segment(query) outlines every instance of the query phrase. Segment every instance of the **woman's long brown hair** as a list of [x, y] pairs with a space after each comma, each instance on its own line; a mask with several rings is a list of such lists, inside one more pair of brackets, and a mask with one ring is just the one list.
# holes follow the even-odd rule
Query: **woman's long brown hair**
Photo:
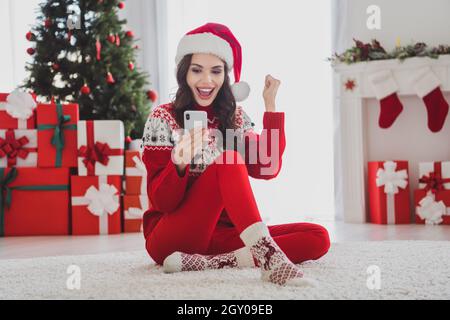
[[[219, 129], [222, 133], [224, 147], [226, 144], [226, 129], [236, 129], [235, 120], [236, 102], [230, 86], [230, 79], [228, 73], [228, 68], [225, 62], [224, 70], [225, 74], [224, 82], [215, 99], [212, 104], [215, 115], [219, 121]], [[196, 102], [190, 87], [187, 82], [187, 75], [193, 55], [190, 54], [185, 56], [179, 63], [176, 76], [178, 84], [178, 89], [173, 104], [175, 114], [175, 118], [179, 126], [182, 128], [184, 127], [184, 112], [187, 110], [193, 110]]]

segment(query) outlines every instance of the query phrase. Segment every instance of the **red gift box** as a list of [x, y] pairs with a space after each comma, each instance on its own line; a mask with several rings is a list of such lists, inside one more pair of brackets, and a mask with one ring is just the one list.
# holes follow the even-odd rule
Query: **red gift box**
[[450, 225], [450, 190], [445, 190], [439, 191], [434, 193], [424, 189], [419, 189], [414, 191], [414, 202], [416, 210], [415, 221], [418, 224], [433, 224], [431, 225], [439, 224]]
[[407, 161], [388, 161], [384, 162], [368, 162], [368, 188], [369, 196], [370, 222], [377, 224], [407, 224], [411, 223], [410, 205], [409, 198], [408, 165]]
[[77, 235], [110, 234], [116, 234], [121, 232], [121, 210], [120, 206], [121, 176], [71, 176], [72, 205], [72, 234]]
[[149, 200], [147, 195], [126, 195], [123, 197], [124, 215], [124, 232], [142, 232], [142, 221], [143, 215], [149, 208]]
[[38, 157], [38, 167], [77, 167], [78, 163], [77, 154], [77, 123], [79, 120], [79, 109], [77, 104], [69, 104], [63, 105], [58, 103], [54, 104], [38, 104], [37, 110], [38, 146], [39, 144]]
[[139, 151], [125, 151], [125, 193], [128, 195], [136, 195], [147, 194], [147, 178], [146, 169], [141, 159], [141, 155]]
[[[10, 94], [8, 93], [0, 93], [0, 129], [35, 129], [36, 125], [35, 109], [33, 110], [32, 115], [25, 119], [19, 119], [11, 115], [6, 111], [5, 104]], [[31, 95], [34, 101], [35, 97]]]
[[67, 235], [69, 231], [69, 170], [65, 168], [44, 169], [34, 168], [0, 168], [0, 236], [25, 236], [48, 235]]
[[[449, 183], [450, 179], [448, 176], [448, 162], [434, 162], [432, 163], [421, 163], [421, 169], [419, 181], [420, 183], [419, 187], [423, 189], [414, 190], [414, 202], [416, 211], [415, 220], [416, 224], [428, 224], [432, 225], [441, 224], [450, 224], [450, 190], [445, 189], [445, 185]], [[443, 167], [445, 166], [445, 177], [443, 177]]]

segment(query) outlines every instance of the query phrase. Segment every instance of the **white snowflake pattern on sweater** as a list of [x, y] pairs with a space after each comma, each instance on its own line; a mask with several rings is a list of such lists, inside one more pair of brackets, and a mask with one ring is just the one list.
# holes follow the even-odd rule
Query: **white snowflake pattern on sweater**
[[[142, 140], [143, 148], [151, 150], [172, 150], [181, 139], [181, 128], [176, 121], [173, 113], [171, 103], [154, 108], [150, 114], [146, 124]], [[210, 137], [207, 145], [203, 150], [202, 154], [192, 160], [189, 172], [190, 175], [198, 175], [205, 171], [208, 166], [223, 152], [223, 146], [218, 146], [213, 137]], [[238, 128], [238, 132], [243, 133], [254, 130], [254, 125], [250, 118], [240, 106], [236, 107], [235, 121]]]

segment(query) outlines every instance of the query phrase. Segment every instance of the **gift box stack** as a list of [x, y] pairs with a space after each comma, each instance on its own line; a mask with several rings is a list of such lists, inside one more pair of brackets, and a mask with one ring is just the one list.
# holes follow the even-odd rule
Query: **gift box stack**
[[122, 122], [117, 120], [101, 120], [97, 121], [79, 121], [77, 129], [77, 150], [74, 161], [78, 163], [78, 175], [71, 176], [72, 216], [72, 235], [101, 234], [116, 234], [121, 232], [121, 207], [120, 200], [124, 162], [124, 127]]
[[413, 192], [414, 202], [413, 212], [411, 212], [410, 205], [410, 198], [408, 168], [408, 161], [387, 161], [383, 162], [368, 162], [368, 182], [370, 222], [377, 224], [408, 224], [414, 222], [418, 224], [436, 225], [443, 224], [450, 225], [450, 162], [423, 162], [419, 163], [419, 188]]
[[[78, 110], [70, 116], [74, 118], [67, 117], [59, 124], [56, 120], [56, 106], [48, 107], [54, 115], [51, 119], [42, 113], [42, 106], [37, 107], [35, 100], [31, 95], [17, 91], [10, 94], [0, 94], [0, 236], [63, 235], [69, 234], [69, 168], [65, 166], [42, 166], [50, 157], [55, 155], [54, 146], [64, 144], [63, 135], [64, 125], [75, 123], [78, 119]], [[38, 127], [39, 123], [45, 123], [49, 128], [40, 132]], [[64, 149], [64, 153], [71, 152]], [[47, 136], [49, 141], [44, 141]], [[70, 145], [70, 140], [65, 142]]]
[[125, 145], [124, 128], [122, 121], [110, 120], [80, 121], [78, 105], [55, 103], [38, 105], [32, 96], [23, 92], [15, 91], [10, 94], [0, 94], [0, 236], [67, 235], [117, 234], [124, 230], [132, 232], [141, 230], [142, 215], [146, 208], [145, 171], [140, 160], [139, 152], [127, 151], [127, 165], [131, 171], [126, 181], [127, 191], [124, 201], [128, 210], [123, 217], [121, 201], [124, 166]]
[[142, 155], [140, 150], [127, 150], [125, 154], [125, 194], [123, 198], [124, 214], [124, 232], [138, 232], [142, 230], [142, 218], [145, 211], [149, 209], [149, 202], [147, 194], [147, 183], [146, 168], [142, 161]]

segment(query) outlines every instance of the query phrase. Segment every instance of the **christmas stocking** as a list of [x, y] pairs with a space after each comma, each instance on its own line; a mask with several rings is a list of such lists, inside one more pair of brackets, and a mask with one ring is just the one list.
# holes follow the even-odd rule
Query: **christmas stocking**
[[433, 132], [439, 132], [443, 126], [449, 110], [449, 106], [444, 97], [440, 88], [440, 82], [439, 80], [429, 67], [424, 67], [416, 72], [413, 78], [413, 83], [414, 89], [418, 96], [423, 99], [427, 109], [428, 119], [428, 127]]
[[390, 71], [381, 71], [369, 76], [369, 80], [371, 83], [374, 91], [377, 98], [380, 102], [380, 107], [379, 126], [384, 129], [389, 128], [394, 123], [396, 119], [403, 110], [403, 106], [400, 101], [397, 94], [398, 88], [396, 83]]
[[184, 271], [199, 271], [212, 269], [233, 268], [239, 268], [254, 267], [255, 265], [254, 259], [248, 248], [245, 247], [228, 253], [213, 255], [188, 254], [180, 252], [175, 252], [166, 258], [163, 263], [163, 268], [164, 272], [169, 273]]
[[303, 279], [303, 273], [295, 264], [291, 262], [285, 254], [279, 247], [270, 235], [269, 231], [266, 225], [261, 222], [257, 222], [246, 228], [240, 235], [240, 237], [244, 243], [250, 250], [253, 256], [258, 261], [257, 265], [261, 268], [262, 280], [274, 283], [282, 286], [287, 285], [298, 286], [313, 285], [313, 282]]

